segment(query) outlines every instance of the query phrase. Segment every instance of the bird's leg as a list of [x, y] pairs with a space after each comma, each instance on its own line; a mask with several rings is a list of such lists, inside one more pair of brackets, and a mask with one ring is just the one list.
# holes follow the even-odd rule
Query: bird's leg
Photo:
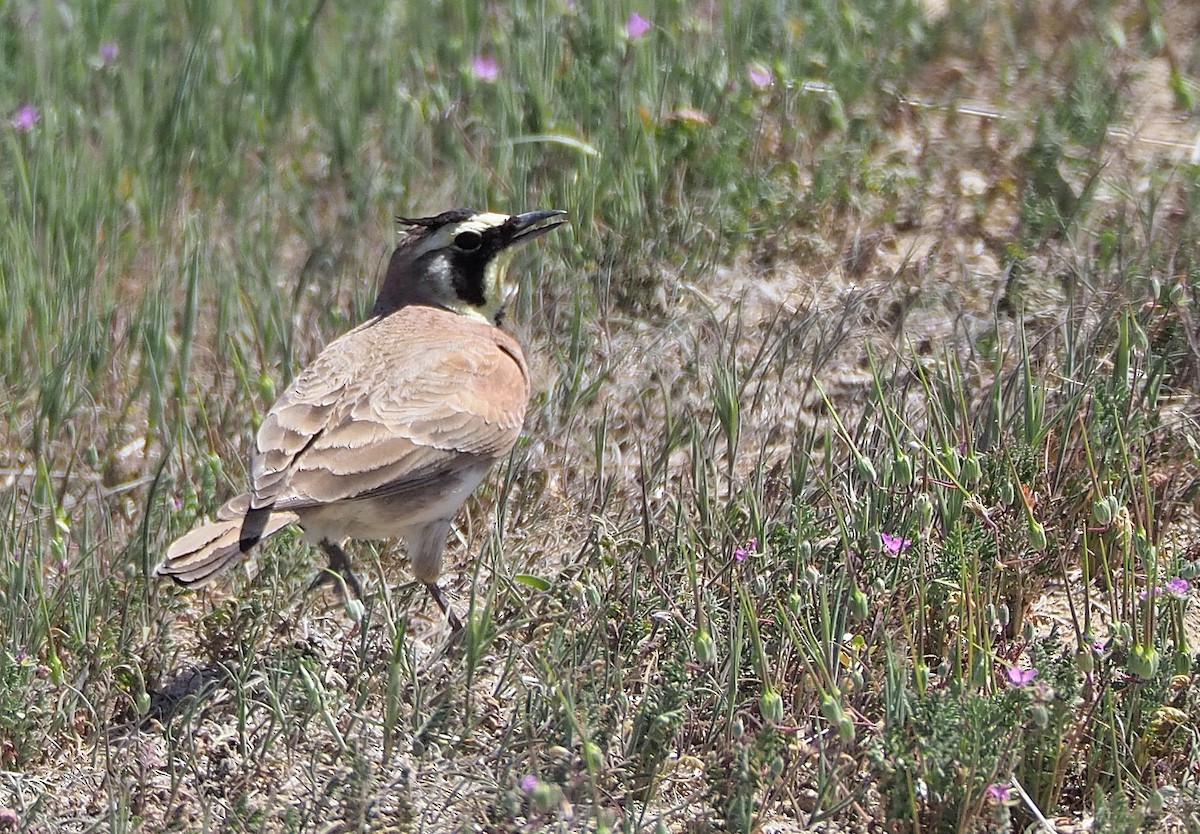
[[447, 603], [439, 586], [434, 582], [426, 582], [425, 586], [432, 597], [446, 616], [451, 627], [452, 633], [456, 634], [462, 630], [462, 625], [451, 607]]
[[339, 545], [324, 538], [319, 544], [328, 557], [328, 565], [319, 573], [310, 586], [310, 592], [325, 584], [335, 582], [339, 578], [343, 581], [338, 584], [344, 595], [347, 585], [359, 601], [365, 598], [359, 581], [352, 570], [348, 556]]

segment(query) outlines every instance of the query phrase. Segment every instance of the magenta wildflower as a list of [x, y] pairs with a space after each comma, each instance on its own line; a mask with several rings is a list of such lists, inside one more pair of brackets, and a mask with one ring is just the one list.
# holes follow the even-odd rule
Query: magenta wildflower
[[20, 106], [13, 116], [10, 123], [13, 128], [18, 131], [25, 132], [31, 131], [40, 119], [40, 112], [36, 106], [30, 103], [26, 103]]
[[1036, 678], [1039, 671], [1035, 668], [1024, 670], [1012, 665], [1007, 671], [1007, 676], [1010, 683], [1015, 686], [1022, 687], [1028, 685]]
[[119, 47], [117, 43], [113, 42], [104, 42], [99, 49], [99, 56], [101, 68], [105, 68], [114, 64], [119, 56]]
[[898, 554], [909, 548], [912, 544], [911, 540], [900, 536], [895, 536], [885, 532], [881, 532], [880, 535], [884, 549], [893, 554]]
[[758, 62], [753, 62], [748, 66], [747, 75], [750, 85], [756, 89], [765, 89], [771, 87], [774, 82], [773, 74], [770, 69], [763, 64]]
[[183, 504], [182, 500], [178, 496], [173, 496], [168, 499], [168, 504], [172, 511], [178, 511], [182, 508]]
[[1010, 798], [1010, 790], [1008, 786], [998, 783], [993, 783], [988, 786], [985, 792], [986, 797], [990, 802], [997, 803], [1006, 803]]
[[494, 81], [499, 77], [500, 71], [500, 67], [498, 62], [493, 56], [485, 55], [477, 55], [472, 60], [470, 66], [470, 74], [475, 78], [481, 81], [490, 82]]
[[625, 25], [624, 32], [626, 37], [630, 40], [637, 40], [641, 38], [651, 29], [651, 22], [635, 11], [631, 13]]
[[1167, 593], [1179, 597], [1183, 597], [1187, 595], [1190, 588], [1190, 584], [1186, 579], [1177, 576], [1171, 579], [1165, 584], [1164, 588]]
[[757, 552], [758, 546], [758, 539], [754, 537], [748, 540], [745, 544], [735, 549], [734, 554], [734, 559], [738, 562], [744, 562], [748, 556], [752, 555]]
[[531, 793], [538, 787], [539, 781], [533, 774], [525, 774], [519, 781], [518, 785], [521, 790], [526, 793]]

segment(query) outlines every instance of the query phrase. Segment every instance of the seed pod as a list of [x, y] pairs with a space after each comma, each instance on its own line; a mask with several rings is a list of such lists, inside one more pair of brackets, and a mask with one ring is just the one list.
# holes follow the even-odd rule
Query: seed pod
[[864, 455], [857, 455], [855, 461], [855, 468], [860, 478], [870, 484], [874, 485], [877, 480], [877, 473], [871, 461]]
[[1074, 659], [1074, 663], [1077, 670], [1083, 674], [1087, 675], [1092, 673], [1094, 669], [1094, 656], [1090, 650], [1084, 649], [1076, 653]]
[[969, 486], [975, 486], [981, 479], [982, 475], [981, 464], [978, 456], [972, 453], [967, 456], [963, 461], [962, 466], [962, 481]]
[[918, 499], [917, 506], [920, 528], [922, 530], [927, 530], [932, 526], [934, 511], [933, 501], [928, 494], [921, 494]]
[[778, 724], [782, 722], [784, 713], [784, 709], [782, 699], [779, 693], [772, 688], [766, 688], [760, 696], [760, 710], [765, 721], [772, 724]]
[[1046, 534], [1043, 525], [1035, 519], [1030, 518], [1028, 522], [1028, 532], [1031, 547], [1039, 551], [1045, 551], [1047, 544]]
[[1107, 527], [1112, 521], [1114, 513], [1107, 496], [1095, 498], [1092, 503], [1092, 515], [1095, 522], [1102, 527]]
[[836, 725], [846, 716], [838, 700], [832, 696], [827, 695], [822, 697], [820, 708], [822, 714], [830, 724]]
[[850, 610], [853, 617], [860, 620], [866, 618], [869, 612], [869, 598], [862, 590], [855, 586], [851, 593], [850, 606]]
[[798, 593], [794, 592], [790, 594], [788, 601], [788, 607], [793, 615], [799, 617], [803, 610], [803, 599]]
[[694, 637], [694, 648], [697, 660], [702, 666], [710, 666], [714, 664], [716, 659], [716, 649], [714, 641], [706, 630], [702, 629], [697, 631]]
[[1126, 665], [1129, 672], [1139, 678], [1150, 679], [1156, 675], [1160, 661], [1160, 656], [1156, 648], [1152, 645], [1140, 645], [1135, 645]]

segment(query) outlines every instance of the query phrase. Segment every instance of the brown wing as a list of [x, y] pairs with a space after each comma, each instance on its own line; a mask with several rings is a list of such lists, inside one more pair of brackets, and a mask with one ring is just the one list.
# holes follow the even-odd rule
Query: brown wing
[[503, 456], [519, 436], [529, 395], [527, 372], [517, 342], [498, 329], [431, 308], [411, 308], [359, 328], [329, 345], [276, 402], [259, 430], [252, 468], [253, 485], [252, 506], [294, 509], [353, 498], [419, 489], [433, 479], [463, 467]]

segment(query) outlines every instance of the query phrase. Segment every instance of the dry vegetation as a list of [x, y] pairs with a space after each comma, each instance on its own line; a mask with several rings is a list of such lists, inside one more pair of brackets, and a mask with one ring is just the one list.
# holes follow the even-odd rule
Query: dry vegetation
[[[36, 126], [4, 128], [2, 159], [0, 396], [7, 404], [0, 443], [0, 812], [0, 831], [371, 831], [516, 830], [1009, 831], [1047, 815], [1059, 829], [1189, 831], [1200, 825], [1200, 684], [1196, 546], [1200, 274], [1193, 79], [1200, 77], [1200, 13], [1183, 2], [871, 3], [639, 5], [652, 28], [633, 38], [627, 10], [521, 3], [486, 10], [382, 3], [247, 10], [232, 2], [150, 15], [114, 4], [13, 4], [1, 10], [0, 68], [17, 82], [0, 107], [39, 104]], [[461, 204], [571, 210], [571, 230], [522, 255], [523, 287], [512, 316], [538, 381], [525, 441], [469, 504], [448, 551], [447, 593], [471, 623], [457, 645], [394, 549], [356, 548], [375, 593], [358, 622], [335, 599], [304, 594], [318, 556], [284, 535], [225, 589], [196, 596], [146, 581], [164, 545], [244, 483], [244, 456], [257, 420], [299, 365], [364, 314], [390, 241], [386, 217]], [[471, 69], [477, 55], [498, 56], [498, 79]], [[96, 56], [105, 42], [121, 46], [111, 66]], [[70, 67], [52, 82], [30, 68]]]

